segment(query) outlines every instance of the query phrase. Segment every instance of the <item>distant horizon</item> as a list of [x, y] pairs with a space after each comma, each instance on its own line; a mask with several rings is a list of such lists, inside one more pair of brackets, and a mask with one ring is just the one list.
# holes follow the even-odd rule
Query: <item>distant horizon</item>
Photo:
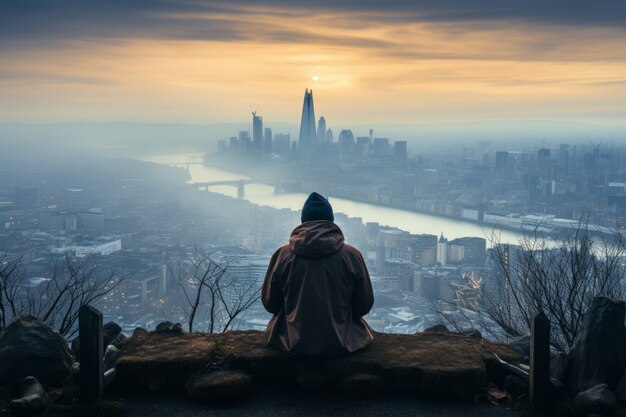
[[[510, 119], [496, 119], [464, 120], [431, 121], [392, 123], [374, 123], [370, 124], [362, 122], [343, 122], [336, 125], [342, 126], [402, 126], [448, 125], [469, 124], [493, 124], [514, 122], [525, 123], [544, 123], [577, 124], [604, 126], [621, 126], [626, 127], [626, 120], [622, 121], [605, 122], [597, 121], [585, 121], [561, 119], [529, 118], [512, 118]], [[0, 125], [20, 125], [29, 126], [58, 125], [92, 125], [96, 124], [111, 125], [119, 124], [138, 125], [162, 125], [203, 126], [218, 126], [250, 124], [250, 121], [237, 120], [218, 122], [201, 121], [195, 122], [166, 121], [132, 120], [120, 120], [95, 120], [83, 121], [77, 120], [55, 121], [30, 121], [26, 122], [0, 121]], [[258, 112], [258, 116], [262, 116], [264, 124], [279, 124], [300, 126], [298, 122], [290, 122], [283, 120], [269, 120], [265, 119], [264, 115]], [[320, 114], [320, 116], [329, 117], [324, 114]]]
[[[193, 152], [215, 152], [219, 140], [227, 141], [230, 137], [237, 136], [239, 130], [249, 130], [250, 122], [196, 123], [92, 122], [62, 123], [0, 123], [0, 146], [7, 155], [12, 150], [22, 154], [30, 154], [31, 146], [40, 146], [41, 157], [51, 156], [50, 151], [65, 152], [77, 151], [101, 153], [105, 156], [128, 156], [170, 154]], [[510, 121], [390, 124], [385, 125], [369, 124], [337, 125], [329, 122], [328, 126], [333, 130], [336, 139], [341, 129], [351, 129], [355, 137], [368, 135], [369, 128], [374, 129], [374, 137], [386, 137], [393, 141], [407, 140], [409, 154], [435, 152], [449, 146], [477, 144], [482, 141], [490, 142], [492, 147], [501, 150], [518, 150], [557, 145], [561, 143], [586, 146], [593, 142], [608, 146], [626, 146], [626, 125], [543, 120]], [[271, 127], [274, 133], [290, 133], [292, 141], [298, 142], [299, 123], [264, 121], [264, 127]]]
[[25, 123], [130, 121], [190, 124], [236, 122], [250, 109], [272, 120], [299, 120], [305, 89], [313, 89], [316, 114], [326, 116], [330, 125], [397, 125], [432, 123], [472, 123], [487, 120], [557, 120], [618, 125], [626, 123], [626, 28], [626, 4], [619, 0], [609, 0], [599, 4], [580, 1], [554, 0], [548, 5], [537, 0], [523, 2], [482, 0], [469, 3], [460, 0], [428, 1], [345, 2], [264, 0], [235, 2], [152, 0], [139, 2], [57, 1], [34, 0], [27, 3], [0, 1], [0, 121]]

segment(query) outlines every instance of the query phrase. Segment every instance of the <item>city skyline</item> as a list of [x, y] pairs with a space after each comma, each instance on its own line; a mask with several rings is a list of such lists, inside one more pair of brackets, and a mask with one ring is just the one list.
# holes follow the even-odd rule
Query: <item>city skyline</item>
[[623, 124], [626, 105], [626, 56], [624, 52], [626, 6], [617, 1], [604, 2], [602, 7], [585, 2], [498, 2], [484, 1], [467, 5], [459, 1], [429, 2], [344, 3], [340, 6], [325, 2], [290, 4], [278, 1], [229, 3], [149, 1], [131, 5], [120, 2], [29, 2], [28, 6], [7, 1], [0, 5], [0, 106], [2, 123], [111, 122], [208, 123], [242, 121], [249, 104], [263, 103], [259, 111], [269, 120], [296, 121], [299, 115], [294, 105], [303, 88], [316, 89], [320, 107], [333, 116], [333, 125], [439, 123], [448, 121], [521, 120], [555, 120]]

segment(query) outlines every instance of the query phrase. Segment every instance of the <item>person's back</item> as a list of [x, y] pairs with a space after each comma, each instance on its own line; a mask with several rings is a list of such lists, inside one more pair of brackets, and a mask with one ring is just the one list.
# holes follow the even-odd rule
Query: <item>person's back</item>
[[369, 345], [373, 338], [368, 325], [361, 317], [369, 312], [373, 303], [373, 295], [371, 283], [363, 257], [357, 249], [345, 243], [343, 235], [338, 226], [332, 222], [332, 209], [326, 200], [314, 192], [307, 201], [303, 210], [303, 223], [293, 231], [288, 244], [278, 249], [271, 260], [262, 290], [262, 301], [266, 309], [274, 314], [267, 328], [270, 344], [284, 351], [306, 355], [323, 356], [339, 355], [353, 352]]

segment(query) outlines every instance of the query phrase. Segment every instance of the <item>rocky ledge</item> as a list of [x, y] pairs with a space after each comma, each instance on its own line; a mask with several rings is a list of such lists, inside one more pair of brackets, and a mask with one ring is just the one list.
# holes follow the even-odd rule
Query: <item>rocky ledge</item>
[[376, 334], [372, 346], [350, 356], [328, 359], [303, 358], [277, 351], [267, 345], [265, 335], [255, 331], [236, 331], [214, 335], [161, 331], [137, 332], [123, 344], [121, 355], [116, 365], [117, 375], [110, 388], [124, 392], [152, 392], [185, 393], [193, 398], [204, 401], [227, 401], [231, 399], [241, 400], [269, 387], [298, 386], [307, 391], [343, 392], [354, 395], [403, 394], [415, 397], [471, 399], [481, 392], [489, 382], [503, 378], [502, 370], [494, 354], [510, 362], [518, 362], [521, 356], [509, 346], [490, 343], [482, 339], [459, 334], [433, 332], [410, 335]]

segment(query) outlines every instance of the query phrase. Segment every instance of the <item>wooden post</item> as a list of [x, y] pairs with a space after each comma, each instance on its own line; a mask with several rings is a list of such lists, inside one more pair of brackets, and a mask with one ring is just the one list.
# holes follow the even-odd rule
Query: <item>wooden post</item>
[[550, 356], [550, 323], [544, 312], [540, 312], [534, 317], [531, 328], [530, 373], [529, 395], [532, 406], [538, 410], [549, 412], [551, 408]]
[[102, 313], [96, 309], [88, 305], [84, 305], [79, 312], [80, 374], [80, 400], [84, 403], [92, 403], [102, 398], [103, 388], [103, 320]]

